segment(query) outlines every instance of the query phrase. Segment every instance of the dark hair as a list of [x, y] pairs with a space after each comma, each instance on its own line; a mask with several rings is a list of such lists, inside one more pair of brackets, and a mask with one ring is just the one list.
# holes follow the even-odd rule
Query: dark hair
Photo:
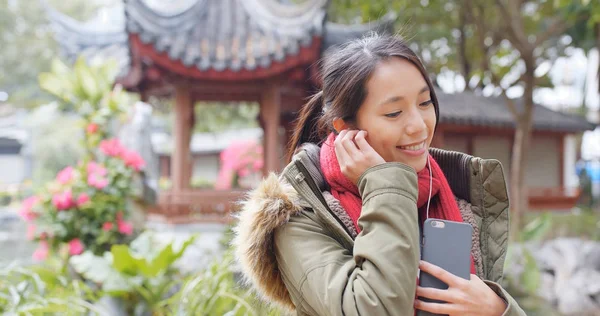
[[315, 94], [301, 110], [294, 129], [293, 135], [288, 146], [287, 158], [289, 162], [299, 146], [306, 142], [320, 144], [333, 129], [332, 121], [337, 118], [341, 118], [350, 123], [354, 122], [357, 113], [367, 94], [366, 83], [379, 63], [392, 57], [400, 57], [412, 63], [418, 68], [430, 89], [431, 97], [435, 109], [436, 121], [439, 117], [439, 106], [432, 83], [420, 59], [408, 46], [403, 40], [395, 36], [381, 36], [374, 33], [361, 39], [354, 40], [332, 51], [328, 51], [321, 62], [322, 90]]

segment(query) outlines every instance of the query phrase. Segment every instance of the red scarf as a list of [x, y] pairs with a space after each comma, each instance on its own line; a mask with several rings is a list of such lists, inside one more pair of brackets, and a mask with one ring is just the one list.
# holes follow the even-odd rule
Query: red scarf
[[[321, 148], [320, 155], [320, 165], [325, 179], [331, 189], [331, 193], [341, 204], [352, 220], [357, 232], [362, 231], [358, 224], [358, 219], [360, 215], [362, 206], [362, 201], [358, 191], [358, 187], [345, 177], [341, 171], [335, 152], [334, 145], [335, 135], [331, 133]], [[432, 200], [430, 204], [429, 217], [459, 222], [463, 222], [462, 216], [459, 209], [453, 193], [443, 172], [433, 157], [429, 156], [432, 173], [432, 190], [431, 192]], [[429, 195], [430, 176], [427, 165], [423, 170], [417, 173], [418, 177], [418, 197], [417, 206], [423, 220], [426, 216], [425, 211]], [[473, 258], [471, 256], [471, 273], [476, 274]], [[422, 220], [420, 224], [422, 226]]]

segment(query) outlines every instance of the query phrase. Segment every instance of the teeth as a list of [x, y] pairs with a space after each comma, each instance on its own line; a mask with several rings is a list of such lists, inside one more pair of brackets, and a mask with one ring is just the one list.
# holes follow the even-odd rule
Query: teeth
[[400, 148], [405, 150], [409, 150], [416, 151], [422, 149], [424, 146], [424, 142], [421, 143], [417, 145], [407, 146], [401, 146]]

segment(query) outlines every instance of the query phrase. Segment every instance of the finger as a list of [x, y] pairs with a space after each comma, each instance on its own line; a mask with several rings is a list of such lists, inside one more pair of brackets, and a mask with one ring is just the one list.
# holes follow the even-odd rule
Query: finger
[[356, 144], [355, 145], [354, 139], [358, 131], [355, 130], [347, 132], [342, 139], [342, 144], [346, 151], [350, 156], [355, 158], [359, 155], [361, 154], [359, 149]]
[[415, 308], [421, 310], [432, 313], [436, 314], [449, 315], [455, 314], [457, 310], [456, 305], [450, 304], [436, 303], [430, 302], [426, 302], [416, 299], [414, 305]]
[[462, 284], [465, 280], [461, 279], [460, 277], [456, 276], [449, 272], [435, 265], [425, 261], [420, 261], [419, 269], [435, 277], [445, 283], [450, 287], [458, 286]]
[[366, 140], [366, 138], [367, 132], [363, 130], [359, 132], [358, 132], [354, 139], [359, 149], [364, 152], [371, 150], [374, 150]]
[[347, 165], [350, 160], [350, 158], [344, 147], [342, 143], [342, 137], [348, 132], [344, 129], [338, 136], [334, 142], [334, 148], [340, 167]]
[[417, 296], [435, 300], [443, 301], [449, 303], [456, 303], [457, 301], [455, 296], [452, 291], [447, 290], [435, 289], [437, 288], [422, 287], [418, 286], [416, 292]]

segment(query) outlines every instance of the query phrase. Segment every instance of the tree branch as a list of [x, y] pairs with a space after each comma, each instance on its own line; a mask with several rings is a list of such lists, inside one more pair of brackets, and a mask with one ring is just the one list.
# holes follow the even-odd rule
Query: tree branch
[[537, 47], [541, 45], [547, 40], [554, 35], [564, 33], [567, 29], [569, 27], [565, 20], [558, 18], [542, 33], [542, 34], [537, 37], [533, 47]]
[[511, 41], [512, 45], [523, 54], [525, 52], [532, 49], [525, 35], [525, 31], [521, 17], [521, 0], [507, 0], [509, 4], [505, 4], [502, 0], [495, 0], [496, 6], [498, 7], [501, 14], [506, 21], [507, 38]]
[[[498, 84], [499, 85], [494, 84], [497, 86], [501, 89], [501, 93], [505, 100], [509, 109], [515, 120], [515, 121], [519, 121], [520, 119], [520, 114], [517, 109], [516, 105], [513, 99], [511, 99], [507, 96], [506, 91], [503, 87]], [[493, 73], [492, 76], [494, 76]]]

